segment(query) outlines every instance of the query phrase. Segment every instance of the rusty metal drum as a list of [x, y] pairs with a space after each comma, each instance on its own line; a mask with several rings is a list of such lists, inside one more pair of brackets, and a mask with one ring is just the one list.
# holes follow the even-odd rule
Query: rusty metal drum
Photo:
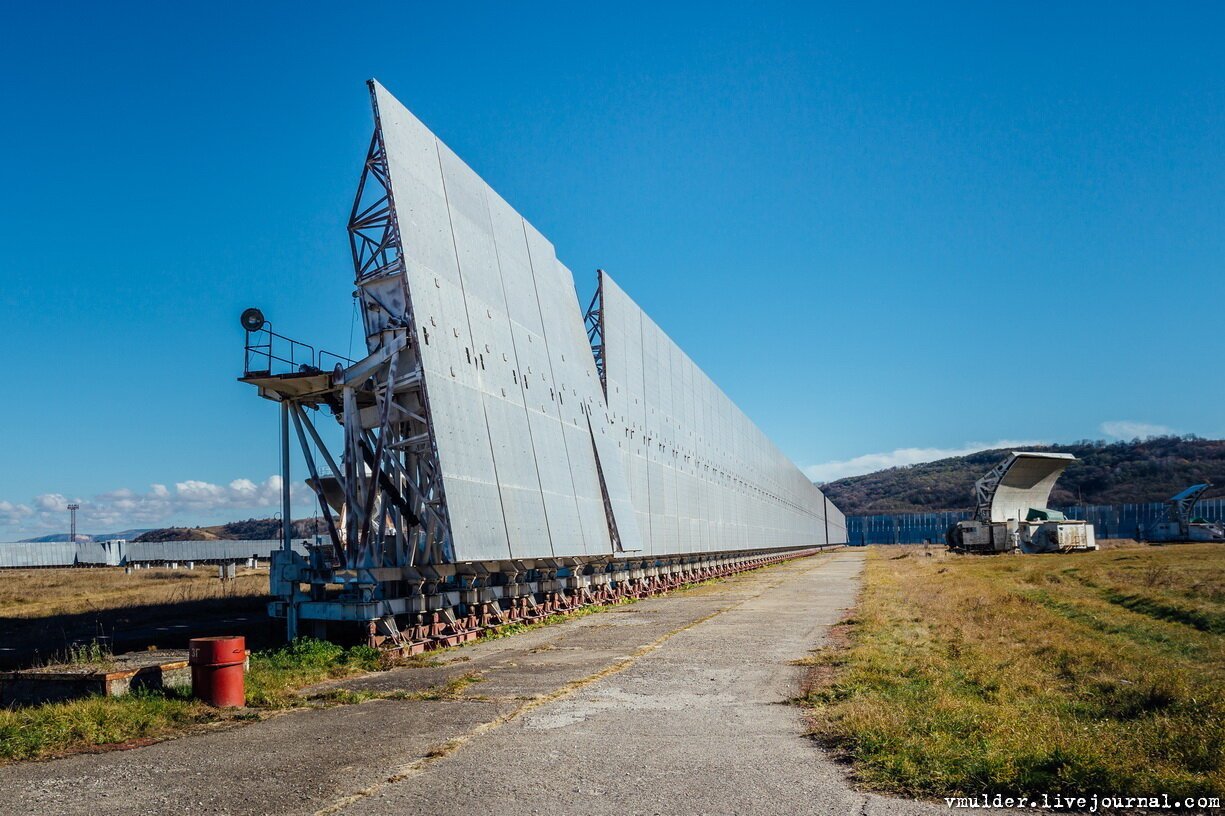
[[191, 666], [193, 696], [217, 707], [242, 707], [245, 703], [245, 668], [246, 658], [245, 637], [216, 637], [194, 638], [189, 641], [189, 662]]

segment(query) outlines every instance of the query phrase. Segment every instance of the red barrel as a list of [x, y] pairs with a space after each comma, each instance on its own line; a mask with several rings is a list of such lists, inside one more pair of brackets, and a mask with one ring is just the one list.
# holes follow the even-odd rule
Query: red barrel
[[242, 707], [245, 703], [245, 690], [244, 675], [246, 656], [245, 637], [220, 637], [192, 638], [189, 643], [193, 696], [217, 707]]

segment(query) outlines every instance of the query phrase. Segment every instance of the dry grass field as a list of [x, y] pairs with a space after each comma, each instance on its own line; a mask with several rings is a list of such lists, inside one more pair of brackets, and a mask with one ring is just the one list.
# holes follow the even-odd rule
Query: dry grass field
[[1223, 795], [1225, 788], [1225, 551], [1221, 545], [1123, 546], [1094, 553], [1063, 555], [951, 556], [933, 547], [875, 547], [870, 554], [863, 597], [848, 626], [849, 642], [815, 653], [806, 663], [815, 667], [807, 697], [815, 734], [850, 760], [860, 781], [869, 787], [911, 794], [942, 795], [989, 792], [1136, 795]]
[[125, 574], [122, 568], [4, 570], [0, 579], [0, 670], [62, 662], [97, 642], [103, 650], [120, 652], [158, 648], [185, 648], [190, 637], [218, 634], [243, 634], [254, 649], [269, 644], [275, 637], [275, 628], [262, 610], [268, 590], [268, 571], [243, 570], [235, 580], [220, 581], [217, 566], [198, 565], [194, 570], [147, 569]]
[[[0, 587], [0, 648], [15, 646], [27, 651], [37, 647], [40, 660], [72, 659], [77, 652], [64, 646], [76, 638], [87, 641], [98, 632], [111, 636], [131, 634], [129, 648], [140, 648], [157, 634], [149, 628], [171, 623], [173, 646], [183, 646], [193, 627], [207, 634], [212, 622], [243, 614], [257, 623], [266, 621], [261, 602], [268, 592], [267, 570], [241, 570], [237, 579], [221, 582], [216, 566], [199, 565], [195, 570], [147, 569], [127, 574], [120, 568], [5, 570]], [[107, 698], [93, 698], [21, 708], [0, 709], [0, 762], [54, 755], [90, 746], [163, 738], [229, 716], [192, 699], [183, 691], [177, 689]], [[249, 705], [260, 708], [275, 708], [298, 704], [291, 691], [299, 685], [381, 667], [377, 651], [360, 648], [348, 650], [325, 643], [306, 641], [253, 654], [247, 682]], [[105, 646], [98, 656], [105, 663]], [[257, 645], [248, 634], [248, 645]]]
[[126, 608], [238, 597], [266, 596], [268, 589], [267, 570], [241, 570], [236, 580], [221, 582], [216, 565], [198, 565], [195, 570], [143, 569], [126, 575], [122, 568], [102, 568], [6, 570], [0, 575], [0, 618], [32, 618]]

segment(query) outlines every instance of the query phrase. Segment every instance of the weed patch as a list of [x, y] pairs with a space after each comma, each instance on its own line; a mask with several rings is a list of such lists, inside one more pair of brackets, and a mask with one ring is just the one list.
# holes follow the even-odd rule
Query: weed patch
[[215, 711], [181, 693], [144, 693], [115, 698], [96, 697], [18, 709], [0, 709], [0, 761], [31, 759], [88, 747], [164, 737], [215, 718]]
[[297, 689], [314, 683], [366, 673], [386, 668], [383, 655], [376, 649], [364, 646], [355, 646], [347, 649], [331, 642], [309, 639], [299, 639], [280, 648], [256, 653], [251, 656], [250, 669], [247, 675], [247, 706], [267, 708], [283, 708], [299, 704]]

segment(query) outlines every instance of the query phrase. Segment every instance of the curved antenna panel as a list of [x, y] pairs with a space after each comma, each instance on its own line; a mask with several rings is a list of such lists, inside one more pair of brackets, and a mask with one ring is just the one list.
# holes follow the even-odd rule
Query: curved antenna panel
[[976, 504], [974, 518], [984, 522], [997, 522], [1026, 519], [1029, 509], [1046, 509], [1051, 492], [1060, 475], [1075, 458], [1072, 454], [1022, 451], [1012, 453], [975, 483]]

